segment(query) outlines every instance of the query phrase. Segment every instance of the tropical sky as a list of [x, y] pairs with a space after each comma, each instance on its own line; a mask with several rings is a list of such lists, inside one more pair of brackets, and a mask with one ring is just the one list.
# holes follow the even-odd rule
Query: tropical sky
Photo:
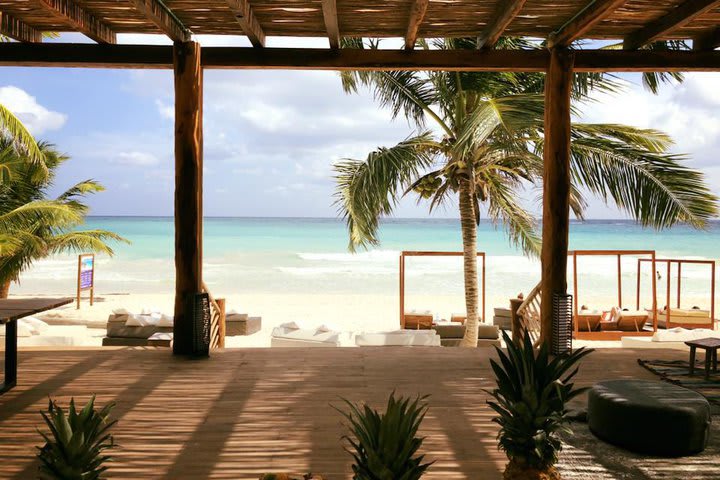
[[[369, 94], [347, 96], [342, 90], [338, 75], [332, 72], [267, 71], [208, 71], [205, 75], [204, 151], [205, 171], [205, 214], [209, 216], [287, 216], [334, 217], [332, 164], [344, 157], [361, 158], [378, 146], [396, 144], [414, 131], [403, 119], [392, 120], [390, 113], [377, 107]], [[173, 202], [173, 82], [171, 71], [4, 68], [0, 80], [0, 100], [23, 120], [38, 139], [50, 141], [72, 158], [61, 170], [56, 185], [58, 189], [89, 177], [100, 181], [108, 189], [91, 200], [92, 215], [171, 215]], [[675, 152], [688, 154], [692, 166], [704, 170], [714, 191], [720, 195], [720, 74], [689, 74], [683, 84], [665, 86], [658, 97], [643, 90], [638, 75], [622, 76], [628, 88], [621, 94], [597, 97], [595, 102], [584, 106], [581, 121], [619, 123], [663, 130], [676, 140]], [[427, 215], [427, 207], [407, 197], [396, 212], [399, 217], [421, 217]], [[623, 214], [592, 199], [588, 218], [622, 218]], [[269, 39], [269, 46], [327, 46], [327, 40]], [[244, 38], [200, 37], [202, 45], [248, 45]], [[163, 38], [152, 36], [120, 35], [120, 43], [164, 43]], [[536, 192], [527, 192], [527, 205], [537, 213]], [[84, 41], [82, 35], [63, 35], [58, 41]], [[444, 217], [456, 216], [453, 208], [435, 214]]]

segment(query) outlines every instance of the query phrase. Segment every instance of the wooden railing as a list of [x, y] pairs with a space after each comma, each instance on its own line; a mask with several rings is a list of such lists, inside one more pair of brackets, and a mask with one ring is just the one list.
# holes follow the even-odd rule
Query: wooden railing
[[215, 299], [209, 291], [206, 285], [203, 282], [203, 292], [208, 293], [210, 299], [211, 311], [210, 349], [224, 348], [225, 346], [226, 320], [225, 315], [225, 299], [220, 298]]
[[526, 330], [529, 334], [534, 346], [538, 347], [540, 343], [541, 323], [541, 283], [540, 283], [527, 295], [517, 311], [517, 314], [520, 319], [521, 328], [520, 339]]

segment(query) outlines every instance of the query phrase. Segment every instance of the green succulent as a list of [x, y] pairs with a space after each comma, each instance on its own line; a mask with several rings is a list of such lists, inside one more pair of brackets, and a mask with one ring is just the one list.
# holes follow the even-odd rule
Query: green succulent
[[496, 347], [499, 361], [491, 360], [491, 366], [496, 376], [497, 388], [487, 392], [496, 400], [487, 402], [499, 416], [492, 420], [500, 425], [498, 436], [500, 449], [506, 452], [512, 465], [539, 470], [550, 469], [557, 461], [561, 445], [557, 433], [568, 431], [566, 403], [588, 389], [576, 388], [571, 381], [579, 369], [574, 365], [593, 350], [581, 348], [569, 354], [550, 357], [547, 346], [543, 344], [536, 352], [527, 331], [521, 345], [514, 344], [507, 333], [503, 331], [504, 340], [507, 346], [507, 353]]
[[109, 413], [116, 404], [110, 403], [99, 411], [95, 410], [95, 395], [80, 411], [76, 410], [74, 399], [71, 399], [67, 413], [54, 401], [49, 401], [48, 413], [40, 412], [50, 431], [50, 435], [39, 431], [46, 443], [43, 447], [38, 447], [38, 457], [40, 461], [39, 476], [40, 480], [98, 480], [108, 468], [105, 463], [111, 460], [111, 457], [104, 455], [104, 451], [115, 447], [113, 437], [107, 432], [117, 421], [109, 421]]
[[419, 397], [412, 401], [403, 397], [395, 398], [394, 391], [389, 397], [385, 413], [381, 413], [367, 406], [357, 406], [345, 400], [350, 409], [349, 413], [341, 412], [349, 422], [350, 435], [342, 437], [351, 445], [347, 450], [354, 457], [353, 472], [353, 480], [415, 480], [421, 478], [433, 462], [423, 464], [424, 455], [417, 455], [424, 439], [417, 436], [419, 427], [427, 411], [426, 397]]

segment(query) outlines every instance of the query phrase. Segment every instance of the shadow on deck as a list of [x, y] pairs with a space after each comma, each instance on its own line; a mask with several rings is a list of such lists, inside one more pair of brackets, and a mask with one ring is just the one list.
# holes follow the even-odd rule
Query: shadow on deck
[[[264, 471], [318, 472], [332, 479], [350, 478], [350, 457], [343, 452], [340, 438], [344, 431], [341, 417], [329, 404], [342, 407], [340, 397], [382, 406], [392, 389], [404, 394], [430, 394], [431, 408], [423, 427], [427, 457], [435, 461], [428, 479], [499, 479], [506, 459], [496, 446], [496, 427], [483, 390], [493, 385], [488, 359], [492, 352], [488, 349], [357, 348], [353, 349], [275, 349], [229, 350], [215, 353], [210, 360], [190, 360], [172, 357], [167, 350], [150, 349], [25, 351], [20, 353], [19, 386], [0, 398], [0, 479], [28, 480], [35, 477], [34, 446], [40, 443], [36, 428], [42, 424], [38, 412], [46, 408], [49, 395], [66, 405], [71, 395], [84, 402], [94, 392], [100, 405], [115, 400], [114, 417], [120, 419], [113, 432], [119, 445], [109, 477], [128, 479], [255, 479]], [[596, 351], [582, 363], [579, 384], [589, 384], [608, 378], [654, 378], [636, 363], [638, 356], [673, 359], [685, 357], [682, 352], [609, 350]], [[600, 459], [571, 446], [562, 461], [607, 470]], [[717, 451], [695, 465], [716, 470]], [[582, 476], [578, 466], [577, 476], [569, 472], [567, 478], [601, 478], [594, 475]]]

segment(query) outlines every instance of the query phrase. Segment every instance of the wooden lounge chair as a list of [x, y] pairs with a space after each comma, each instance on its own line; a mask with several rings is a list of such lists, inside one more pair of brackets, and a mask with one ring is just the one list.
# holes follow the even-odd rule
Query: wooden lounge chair
[[414, 310], [404, 314], [404, 329], [409, 330], [428, 330], [432, 328], [433, 322], [433, 315], [430, 311], [418, 312]]
[[649, 317], [648, 313], [643, 311], [626, 311], [620, 311], [617, 320], [617, 330], [623, 331], [638, 332], [642, 331]]
[[584, 332], [591, 332], [599, 330], [600, 323], [603, 317], [604, 313], [600, 311], [594, 310], [580, 310], [578, 314], [576, 315], [575, 320], [577, 323], [579, 331]]

